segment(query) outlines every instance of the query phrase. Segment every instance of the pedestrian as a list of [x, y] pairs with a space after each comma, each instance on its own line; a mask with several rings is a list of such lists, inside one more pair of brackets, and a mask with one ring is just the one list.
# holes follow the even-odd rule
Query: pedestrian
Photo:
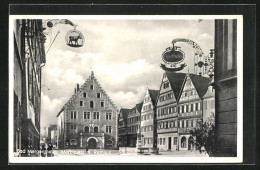
[[45, 155], [46, 149], [45, 144], [42, 144], [41, 147], [41, 156], [44, 157]]
[[47, 154], [51, 157], [52, 157], [52, 151], [53, 147], [51, 143], [49, 143], [48, 145], [47, 152], [48, 150]]

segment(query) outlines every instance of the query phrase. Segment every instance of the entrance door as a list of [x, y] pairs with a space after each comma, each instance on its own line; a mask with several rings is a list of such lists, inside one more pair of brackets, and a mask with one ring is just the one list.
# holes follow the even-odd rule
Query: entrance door
[[92, 140], [91, 138], [88, 142], [88, 149], [96, 149], [96, 140], [92, 138]]
[[188, 150], [192, 150], [193, 148], [193, 146], [194, 140], [192, 136], [190, 138], [189, 136], [188, 143]]
[[171, 150], [171, 145], [172, 141], [171, 143], [171, 137], [169, 137], [168, 140], [168, 150]]

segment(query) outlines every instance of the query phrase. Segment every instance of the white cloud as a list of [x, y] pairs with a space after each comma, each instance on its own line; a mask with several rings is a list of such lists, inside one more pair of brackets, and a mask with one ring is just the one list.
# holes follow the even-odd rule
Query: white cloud
[[213, 39], [213, 36], [212, 36], [207, 33], [202, 33], [204, 34], [199, 35], [199, 39]]
[[50, 124], [55, 124], [56, 122], [56, 116], [66, 100], [66, 98], [57, 98], [51, 99], [46, 95], [43, 93], [42, 92], [41, 109], [41, 128], [47, 127]]

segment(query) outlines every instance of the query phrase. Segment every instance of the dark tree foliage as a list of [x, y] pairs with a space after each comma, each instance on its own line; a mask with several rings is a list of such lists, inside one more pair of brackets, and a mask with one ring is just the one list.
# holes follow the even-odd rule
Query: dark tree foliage
[[190, 141], [197, 147], [200, 152], [200, 153], [204, 150], [207, 152], [210, 157], [212, 157], [216, 150], [215, 141], [215, 127], [214, 123], [210, 122], [203, 122], [205, 123], [200, 123], [199, 126], [194, 129], [190, 131], [191, 135], [193, 136], [195, 140], [194, 141]]

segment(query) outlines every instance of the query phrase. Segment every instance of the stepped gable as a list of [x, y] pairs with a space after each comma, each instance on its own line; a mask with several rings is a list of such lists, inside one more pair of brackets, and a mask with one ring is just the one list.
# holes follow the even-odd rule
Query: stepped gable
[[201, 99], [206, 93], [208, 89], [209, 85], [212, 80], [212, 79], [208, 77], [204, 77], [199, 75], [192, 74], [188, 74], [198, 94]]
[[181, 92], [182, 87], [186, 76], [186, 73], [178, 73], [166, 72], [166, 75], [170, 83], [170, 85], [172, 89], [176, 100], [177, 100]]
[[150, 96], [152, 100], [153, 105], [155, 105], [157, 98], [157, 97], [159, 94], [160, 90], [154, 90], [148, 89], [149, 91]]
[[115, 109], [117, 109], [116, 105], [113, 102], [101, 86], [97, 80], [94, 75], [94, 73], [92, 70], [91, 74], [81, 87], [79, 88], [79, 92], [78, 90], [75, 94], [74, 93], [71, 97], [68, 101], [68, 102], [65, 103], [61, 110], [58, 114], [57, 117], [58, 117], [61, 112], [67, 107], [71, 104], [74, 103], [74, 99], [81, 93], [81, 89], [82, 89], [88, 85], [91, 80], [94, 81], [98, 88], [100, 88], [101, 91], [104, 96], [106, 96], [106, 97]]
[[135, 106], [140, 114], [142, 109], [143, 103], [143, 102], [136, 104], [136, 106]]

